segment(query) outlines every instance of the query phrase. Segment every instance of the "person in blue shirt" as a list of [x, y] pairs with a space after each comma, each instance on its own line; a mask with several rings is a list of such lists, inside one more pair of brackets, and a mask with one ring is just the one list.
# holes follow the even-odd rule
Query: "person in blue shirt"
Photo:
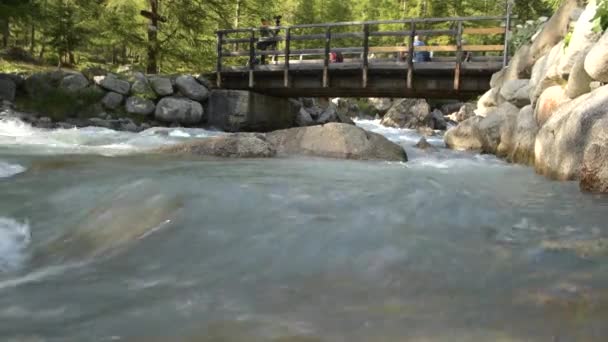
[[[427, 62], [431, 61], [430, 53], [427, 51], [416, 51], [415, 53], [414, 51], [414, 56], [413, 61], [416, 62]], [[414, 46], [425, 46], [426, 44], [421, 40], [420, 40], [419, 36], [415, 36], [414, 39]]]

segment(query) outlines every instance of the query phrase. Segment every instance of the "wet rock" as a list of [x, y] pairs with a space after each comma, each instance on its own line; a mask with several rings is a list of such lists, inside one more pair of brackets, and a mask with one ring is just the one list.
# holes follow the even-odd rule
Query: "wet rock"
[[149, 81], [152, 88], [157, 95], [163, 97], [172, 95], [174, 91], [172, 83], [170, 79], [162, 77], [152, 77]]
[[422, 150], [433, 151], [437, 151], [437, 148], [436, 148], [427, 141], [424, 137], [422, 137], [415, 146], [416, 147]]
[[74, 73], [66, 75], [60, 82], [59, 88], [65, 91], [73, 93], [81, 91], [89, 86], [89, 82], [87, 78], [83, 74], [79, 73]]
[[431, 112], [431, 119], [432, 123], [431, 127], [436, 130], [446, 130], [447, 128], [447, 123], [444, 117], [443, 112], [437, 109], [436, 109]]
[[131, 119], [127, 119], [120, 122], [120, 130], [124, 131], [133, 132], [135, 133], [141, 131], [141, 130]]
[[507, 101], [520, 108], [530, 104], [530, 100], [529, 91], [530, 93], [529, 79], [519, 79], [513, 80], [506, 81], [500, 89], [500, 95]]
[[121, 105], [124, 99], [123, 95], [113, 92], [108, 92], [103, 98], [101, 102], [104, 107], [108, 109], [114, 110], [118, 109]]
[[[605, 144], [606, 120], [608, 104], [608, 86], [604, 86], [581, 96], [559, 107], [539, 131], [535, 143], [535, 167], [537, 172], [551, 178], [561, 180], [573, 180], [579, 178], [585, 150], [595, 144], [601, 145]], [[589, 162], [593, 160], [592, 156], [596, 153], [591, 153]], [[590, 175], [597, 174], [592, 171]]]
[[416, 130], [418, 134], [428, 137], [437, 135], [436, 134], [435, 132], [432, 128], [428, 127], [418, 127]]
[[17, 86], [16, 85], [11, 79], [5, 78], [4, 79], [0, 78], [0, 101], [11, 101], [11, 102], [15, 100]]
[[373, 160], [407, 161], [407, 156], [402, 147], [390, 141], [381, 135], [366, 131], [356, 126], [339, 123], [331, 123], [324, 125], [288, 129], [267, 133], [267, 139], [276, 149], [278, 154], [289, 155], [303, 155], [344, 159]]
[[160, 121], [166, 122], [191, 125], [200, 123], [203, 119], [204, 110], [201, 104], [197, 102], [185, 98], [171, 97], [165, 97], [158, 102], [155, 112], [155, 118]]
[[128, 95], [130, 90], [130, 83], [126, 81], [118, 79], [114, 74], [109, 74], [105, 76], [98, 76], [94, 77], [95, 83], [101, 87], [109, 91], [121, 94], [122, 95]]
[[426, 126], [431, 127], [432, 123], [432, 118], [429, 104], [423, 99], [403, 99], [396, 102], [395, 103], [382, 119], [381, 124], [385, 126], [399, 128], [410, 128], [414, 129], [421, 126]]
[[157, 151], [164, 153], [179, 154], [185, 154], [199, 156], [212, 156], [226, 158], [266, 158], [276, 156], [276, 151], [272, 144], [268, 142], [263, 134], [236, 133], [202, 139], [161, 148]]
[[128, 113], [133, 114], [146, 116], [152, 114], [155, 110], [155, 104], [150, 100], [146, 99], [136, 96], [130, 96], [126, 101], [125, 108]]
[[534, 153], [535, 139], [539, 128], [534, 115], [534, 111], [531, 105], [528, 105], [520, 110], [516, 119], [515, 129], [513, 133], [513, 146], [508, 156], [508, 160], [514, 163], [517, 163], [529, 165], [534, 165]]
[[565, 91], [563, 87], [559, 86], [553, 86], [546, 89], [539, 98], [537, 106], [536, 105], [535, 115], [538, 125], [542, 127], [542, 126], [551, 116], [556, 111], [558, 107], [570, 100]]
[[185, 96], [195, 101], [201, 101], [206, 100], [209, 96], [209, 91], [204, 86], [199, 83], [191, 76], [187, 75], [176, 77], [176, 81], [175, 81], [177, 89]]
[[444, 137], [447, 148], [458, 150], [481, 150], [482, 146], [481, 135], [479, 131], [479, 122], [484, 118], [481, 116], [474, 116], [463, 121], [459, 125], [448, 130]]

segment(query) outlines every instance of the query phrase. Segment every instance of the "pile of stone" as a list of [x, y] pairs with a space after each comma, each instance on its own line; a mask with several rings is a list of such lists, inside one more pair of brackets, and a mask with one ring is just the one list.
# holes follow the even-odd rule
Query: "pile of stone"
[[[493, 76], [490, 90], [479, 99], [475, 116], [464, 121], [446, 133], [445, 142], [451, 148], [463, 150], [471, 149], [495, 154], [512, 162], [533, 165], [537, 172], [551, 178], [561, 180], [579, 180], [582, 190], [596, 192], [608, 192], [608, 115], [608, 86], [603, 85], [608, 81], [608, 32], [602, 34], [595, 27], [596, 2], [592, 1], [584, 8], [579, 8], [580, 1], [565, 0], [557, 11], [531, 41], [519, 48], [507, 67]], [[571, 30], [571, 38], [564, 39]]]

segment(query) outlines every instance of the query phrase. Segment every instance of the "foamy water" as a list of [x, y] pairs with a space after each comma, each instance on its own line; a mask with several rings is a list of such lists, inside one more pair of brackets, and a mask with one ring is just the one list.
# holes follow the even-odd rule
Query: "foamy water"
[[31, 235], [29, 225], [26, 223], [21, 223], [13, 219], [4, 217], [0, 217], [0, 273], [15, 270], [22, 266], [27, 258], [27, 252], [26, 250], [31, 241]]
[[0, 162], [0, 179], [3, 178], [7, 178], [23, 172], [27, 169], [26, 168], [18, 164], [14, 164], [1, 161]]

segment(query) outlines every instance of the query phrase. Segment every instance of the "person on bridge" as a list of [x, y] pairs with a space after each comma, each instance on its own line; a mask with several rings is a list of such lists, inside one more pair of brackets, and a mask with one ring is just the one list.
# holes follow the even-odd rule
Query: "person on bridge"
[[[414, 56], [413, 61], [416, 62], [427, 62], [431, 61], [431, 57], [429, 52], [427, 51], [416, 51], [415, 53], [414, 51]], [[415, 36], [414, 39], [414, 47], [419, 46], [425, 46], [426, 44], [421, 40], [419, 36]]]
[[[260, 38], [256, 45], [256, 49], [263, 51], [266, 51], [270, 47], [276, 47], [276, 42], [274, 39], [276, 35], [270, 28], [270, 22], [267, 18], [262, 18], [261, 21], [260, 34]], [[262, 54], [261, 59], [261, 64], [265, 64], [266, 56]]]

